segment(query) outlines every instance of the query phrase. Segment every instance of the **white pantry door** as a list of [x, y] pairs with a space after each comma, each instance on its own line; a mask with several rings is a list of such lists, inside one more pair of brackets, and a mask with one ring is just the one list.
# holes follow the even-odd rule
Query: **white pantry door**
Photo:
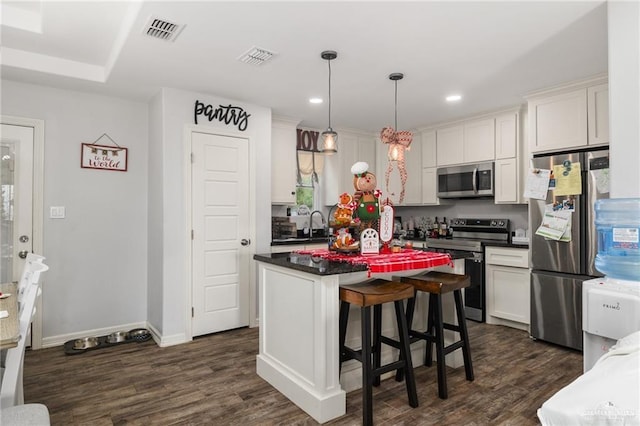
[[193, 229], [192, 250], [192, 335], [196, 336], [249, 325], [249, 282], [250, 276], [249, 219], [249, 148], [248, 139], [192, 131], [191, 135], [192, 151], [192, 225]]
[[0, 263], [0, 277], [3, 282], [17, 282], [20, 278], [24, 264], [24, 259], [28, 253], [33, 251], [33, 171], [34, 127], [1, 124], [1, 176], [0, 235], [1, 244]]

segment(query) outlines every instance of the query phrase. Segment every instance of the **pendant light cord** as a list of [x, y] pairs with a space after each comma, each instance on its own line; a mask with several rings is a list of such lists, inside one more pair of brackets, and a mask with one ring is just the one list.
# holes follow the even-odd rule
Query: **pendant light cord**
[[331, 67], [330, 62], [331, 64], [331, 59], [329, 59], [328, 62], [329, 77], [329, 81], [328, 88], [329, 88], [328, 99], [329, 103], [328, 107], [329, 117], [329, 128], [331, 128]]
[[397, 80], [393, 83], [395, 83], [395, 127], [395, 131], [398, 131], [397, 122], [397, 99], [398, 95], [397, 86]]

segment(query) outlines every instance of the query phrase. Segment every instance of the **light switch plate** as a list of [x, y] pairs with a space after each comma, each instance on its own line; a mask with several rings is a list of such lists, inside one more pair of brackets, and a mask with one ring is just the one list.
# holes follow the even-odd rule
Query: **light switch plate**
[[65, 207], [63, 206], [51, 206], [50, 209], [50, 218], [53, 219], [61, 219], [65, 218]]

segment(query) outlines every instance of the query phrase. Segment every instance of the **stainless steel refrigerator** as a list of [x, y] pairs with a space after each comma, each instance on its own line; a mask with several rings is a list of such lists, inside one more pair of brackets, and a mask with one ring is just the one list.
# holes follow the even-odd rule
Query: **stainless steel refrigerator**
[[[539, 169], [558, 170], [564, 173], [579, 164], [581, 172], [581, 189], [579, 195], [556, 196], [553, 189], [554, 181], [550, 185], [546, 200], [529, 199], [529, 216], [531, 235], [531, 321], [530, 332], [532, 337], [582, 351], [582, 282], [589, 279], [602, 276], [594, 267], [594, 262], [597, 251], [597, 237], [595, 226], [594, 204], [597, 199], [609, 197], [608, 183], [609, 155], [608, 150], [592, 151], [533, 156], [532, 167]], [[535, 232], [542, 222], [545, 211], [554, 205], [559, 206], [563, 204], [573, 206], [571, 217], [571, 240], [567, 242], [557, 241], [536, 235]]]

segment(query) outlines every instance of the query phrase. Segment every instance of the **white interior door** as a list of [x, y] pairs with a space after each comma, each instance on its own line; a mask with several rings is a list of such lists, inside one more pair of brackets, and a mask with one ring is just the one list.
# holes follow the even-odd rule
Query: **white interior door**
[[0, 277], [3, 283], [19, 281], [27, 253], [33, 252], [33, 173], [34, 127], [1, 124], [1, 155], [0, 159], [1, 169], [0, 187], [1, 191], [0, 222]]
[[192, 154], [192, 225], [193, 229], [192, 246], [192, 335], [196, 336], [249, 325], [249, 282], [250, 254], [249, 245], [249, 148], [248, 139], [197, 132], [191, 134]]

